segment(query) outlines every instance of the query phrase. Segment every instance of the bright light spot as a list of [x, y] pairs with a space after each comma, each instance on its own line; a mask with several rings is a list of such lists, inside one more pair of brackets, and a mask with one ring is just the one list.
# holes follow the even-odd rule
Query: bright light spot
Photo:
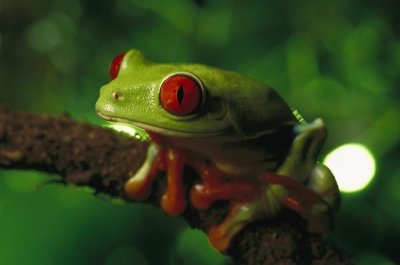
[[131, 136], [135, 136], [137, 134], [135, 129], [129, 126], [122, 124], [110, 124], [106, 126], [116, 131], [125, 133]]
[[121, 132], [129, 135], [143, 141], [146, 140], [147, 137], [145, 132], [144, 131], [140, 129], [136, 129], [128, 125], [116, 123], [111, 123], [113, 124], [108, 124], [106, 127], [110, 128], [118, 132]]
[[336, 179], [340, 190], [346, 192], [353, 192], [358, 191], [366, 187], [370, 182], [374, 176], [376, 167], [375, 160], [370, 151], [364, 146], [360, 144], [350, 143], [341, 146], [335, 149], [326, 156], [324, 163], [330, 168]]

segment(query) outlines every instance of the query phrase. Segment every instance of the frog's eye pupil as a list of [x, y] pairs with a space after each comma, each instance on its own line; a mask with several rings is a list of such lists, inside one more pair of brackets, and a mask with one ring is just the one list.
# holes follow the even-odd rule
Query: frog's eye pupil
[[168, 112], [174, 115], [179, 116], [184, 116], [192, 114], [197, 110], [198, 110], [201, 103], [202, 96], [202, 92], [201, 87], [197, 80], [187, 75], [183, 74], [176, 74], [169, 77], [161, 84], [160, 93], [160, 101], [163, 108]]
[[184, 89], [182, 85], [178, 88], [177, 97], [179, 104], [182, 104], [184, 95]]
[[113, 80], [114, 79], [118, 76], [119, 70], [123, 59], [126, 53], [127, 52], [123, 52], [119, 54], [113, 59], [113, 60], [110, 66], [109, 71], [110, 78]]

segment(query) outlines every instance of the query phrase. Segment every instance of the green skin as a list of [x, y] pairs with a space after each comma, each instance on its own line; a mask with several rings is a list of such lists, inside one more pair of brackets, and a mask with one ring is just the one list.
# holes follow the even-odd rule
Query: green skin
[[[274, 90], [263, 84], [233, 72], [225, 71], [210, 66], [195, 64], [160, 64], [147, 60], [140, 51], [131, 50], [125, 55], [116, 78], [101, 88], [100, 96], [96, 104], [96, 110], [101, 117], [109, 121], [126, 123], [163, 136], [170, 145], [196, 153], [210, 161], [222, 172], [233, 179], [257, 179], [264, 172], [274, 172], [279, 175], [287, 176], [284, 182], [268, 179], [265, 184], [264, 195], [246, 204], [235, 212], [235, 217], [230, 220], [228, 227], [229, 241], [249, 222], [256, 219], [274, 217], [283, 209], [285, 204], [290, 206], [289, 200], [299, 202], [306, 201], [298, 212], [309, 221], [309, 229], [314, 232], [325, 233], [330, 225], [331, 209], [336, 207], [339, 198], [336, 181], [330, 171], [316, 159], [326, 135], [326, 128], [320, 118], [309, 124], [302, 121]], [[161, 83], [169, 76], [176, 73], [186, 73], [197, 78], [203, 85], [205, 92], [200, 112], [184, 117], [172, 115], [164, 109], [160, 103], [159, 92]], [[132, 178], [143, 178], [148, 172], [157, 152], [150, 150], [142, 169]], [[310, 191], [317, 196], [312, 199], [313, 203], [309, 203], [303, 194]]]

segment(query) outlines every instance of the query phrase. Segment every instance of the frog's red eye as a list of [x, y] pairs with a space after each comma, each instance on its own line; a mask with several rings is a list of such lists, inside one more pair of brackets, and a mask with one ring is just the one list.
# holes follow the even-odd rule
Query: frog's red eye
[[122, 61], [126, 53], [127, 52], [123, 52], [119, 54], [113, 59], [113, 60], [111, 64], [109, 69], [109, 73], [110, 77], [112, 80], [116, 78], [118, 74], [120, 67]]
[[167, 78], [162, 84], [160, 90], [160, 100], [163, 108], [170, 113], [174, 115], [181, 116], [192, 114], [200, 106], [202, 97], [202, 90], [200, 84], [193, 78], [187, 75], [183, 74], [177, 74]]

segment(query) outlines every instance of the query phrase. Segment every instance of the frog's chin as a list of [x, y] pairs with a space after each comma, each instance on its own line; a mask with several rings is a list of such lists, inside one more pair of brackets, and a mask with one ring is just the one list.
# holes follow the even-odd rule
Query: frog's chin
[[103, 119], [109, 122], [126, 124], [135, 128], [136, 127], [146, 131], [149, 135], [154, 134], [173, 137], [184, 137], [188, 138], [201, 137], [206, 137], [218, 135], [220, 134], [220, 132], [206, 133], [197, 133], [181, 131], [173, 130], [165, 128], [155, 126], [128, 119], [107, 115], [100, 112], [96, 113]]

